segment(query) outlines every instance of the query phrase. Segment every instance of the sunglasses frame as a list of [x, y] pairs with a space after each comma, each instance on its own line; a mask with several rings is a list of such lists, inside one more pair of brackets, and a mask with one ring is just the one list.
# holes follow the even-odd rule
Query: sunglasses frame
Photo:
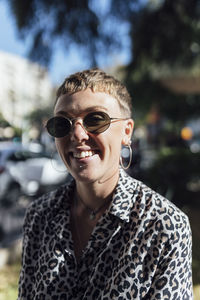
[[[63, 116], [55, 116], [49, 119], [46, 124], [45, 126], [47, 130], [47, 131], [52, 137], [57, 138], [61, 138], [67, 136], [70, 132], [76, 120], [81, 119], [82, 121], [82, 125], [85, 131], [89, 132], [87, 133], [97, 134], [101, 133], [107, 130], [110, 126], [110, 124], [116, 121], [125, 120], [130, 119], [128, 118], [111, 118], [106, 112], [100, 111], [93, 111], [95, 112], [90, 112], [87, 114], [82, 118], [79, 117], [71, 119]], [[50, 129], [49, 131], [49, 127], [48, 125], [54, 120], [59, 118], [68, 121], [70, 125], [70, 130], [66, 134], [57, 136], [52, 134], [51, 131]], [[108, 123], [103, 124], [103, 125], [98, 128], [94, 130], [88, 130], [88, 126], [84, 124], [84, 119], [88, 117], [91, 114], [97, 114], [99, 113], [102, 115], [106, 116]], [[100, 128], [104, 128], [105, 126], [105, 129], [99, 131]]]

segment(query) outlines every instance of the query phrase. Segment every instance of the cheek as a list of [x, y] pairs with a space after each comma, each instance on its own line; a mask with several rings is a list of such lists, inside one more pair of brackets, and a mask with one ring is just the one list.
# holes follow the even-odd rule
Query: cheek
[[117, 128], [119, 129], [113, 130], [112, 134], [109, 135], [107, 141], [107, 145], [109, 148], [109, 152], [115, 156], [116, 159], [116, 156], [120, 156], [121, 152], [121, 149], [123, 136], [121, 128]]
[[112, 141], [110, 145], [110, 152], [112, 155], [115, 160], [117, 157], [120, 157], [121, 151], [121, 143], [115, 143]]

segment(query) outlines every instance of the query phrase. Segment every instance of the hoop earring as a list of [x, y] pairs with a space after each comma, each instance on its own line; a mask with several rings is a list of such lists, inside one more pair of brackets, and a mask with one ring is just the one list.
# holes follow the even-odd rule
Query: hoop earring
[[125, 167], [123, 161], [122, 156], [120, 156], [120, 164], [124, 170], [126, 170], [130, 167], [132, 160], [132, 152], [131, 143], [130, 141], [128, 145], [125, 145], [125, 148], [126, 146], [129, 150], [129, 161], [127, 165]]

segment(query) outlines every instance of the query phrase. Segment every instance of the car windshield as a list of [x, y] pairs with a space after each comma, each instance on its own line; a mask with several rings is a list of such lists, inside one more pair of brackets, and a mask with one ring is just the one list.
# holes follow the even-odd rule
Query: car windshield
[[5, 147], [4, 148], [0, 150], [0, 165], [6, 164], [4, 163], [7, 161], [11, 161], [15, 162], [20, 161], [24, 161], [28, 159], [38, 158], [45, 157], [50, 158], [50, 156], [46, 153], [42, 151], [38, 152], [35, 152], [22, 147], [21, 145], [17, 145], [15, 148], [15, 146]]
[[27, 151], [15, 151], [17, 152], [13, 152], [8, 158], [8, 160], [13, 161], [20, 161], [34, 158], [45, 157], [49, 157], [46, 154], [42, 153], [38, 153]]

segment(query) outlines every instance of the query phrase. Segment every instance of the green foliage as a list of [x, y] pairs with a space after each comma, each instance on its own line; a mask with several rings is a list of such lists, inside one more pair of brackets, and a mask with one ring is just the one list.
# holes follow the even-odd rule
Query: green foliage
[[37, 109], [33, 111], [26, 116], [26, 119], [31, 125], [36, 127], [40, 129], [46, 119], [48, 119], [52, 114], [52, 107], [45, 107], [47, 108], [43, 108]]
[[24, 0], [15, 1], [7, 0], [15, 18], [18, 29], [22, 37], [31, 34], [33, 42], [30, 51], [31, 58], [44, 64], [49, 64], [56, 45], [63, 46], [67, 54], [71, 44], [77, 44], [87, 55], [88, 61], [92, 67], [97, 64], [99, 57], [106, 56], [108, 52], [113, 50], [117, 47], [123, 46], [122, 32], [120, 30], [120, 22], [128, 24], [127, 29], [131, 43], [131, 62], [124, 70], [125, 74], [124, 79], [133, 97], [134, 108], [145, 114], [153, 104], [159, 104], [160, 111], [175, 122], [177, 117], [184, 122], [189, 116], [194, 116], [199, 109], [200, 103], [198, 95], [177, 95], [166, 90], [152, 74], [164, 64], [173, 72], [178, 69], [184, 68], [188, 70], [200, 62], [200, 9], [199, 0], [164, 0], [160, 1], [120, 0], [111, 0], [106, 3], [88, 0], [81, 1], [60, 0], [59, 2], [45, 0], [37, 1], [32, 0], [28, 1]]
[[[193, 235], [193, 280], [194, 284], [200, 284], [200, 237], [198, 236], [194, 237], [194, 233]], [[193, 231], [195, 231], [195, 226], [194, 229]], [[197, 228], [197, 223], [196, 226]], [[199, 294], [200, 296], [200, 293]]]
[[136, 18], [132, 18], [132, 35], [134, 59], [137, 65], [143, 64], [143, 60], [148, 61], [148, 65], [154, 63], [166, 63], [172, 66], [175, 65], [191, 66], [200, 54], [200, 49], [199, 45], [200, 37], [200, 29], [199, 25], [200, 15], [200, 8], [198, 0], [175, 0], [177, 1], [169, 0], [164, 0], [160, 6], [153, 7], [149, 5], [140, 10]]
[[14, 137], [17, 138], [21, 138], [22, 134], [22, 129], [17, 127], [12, 128], [14, 129]]
[[105, 5], [102, 1], [80, 0], [73, 1], [69, 0], [52, 1], [44, 0], [39, 1], [29, 0], [18, 0], [20, 1], [7, 0], [15, 18], [17, 27], [21, 36], [25, 38], [27, 35], [31, 34], [33, 42], [30, 52], [32, 58], [45, 64], [49, 63], [57, 42], [68, 51], [71, 43], [84, 47], [93, 66], [97, 61], [99, 56], [104, 56], [109, 50], [121, 45], [122, 47], [122, 38], [120, 28], [120, 21], [129, 24], [127, 31], [130, 36], [132, 47], [132, 56], [131, 65], [133, 61], [137, 69], [145, 68], [149, 69], [153, 63], [161, 63], [165, 62], [170, 65], [186, 65], [191, 66], [200, 55], [200, 48], [199, 44], [200, 36], [200, 28], [199, 24], [200, 16], [199, 0], [167, 0], [159, 1], [157, 5], [152, 5], [153, 1], [127, 0], [110, 0]]
[[196, 284], [194, 287], [194, 300], [200, 300], [200, 285], [197, 286]]
[[[168, 74], [172, 79], [177, 70], [180, 70], [179, 75], [184, 71], [189, 78], [196, 63], [198, 66], [200, 59], [200, 28], [199, 24], [200, 18], [200, 8], [198, 0], [186, 1], [188, 0], [163, 0], [158, 6], [147, 5], [140, 9], [131, 20], [132, 59], [129, 65], [126, 69], [124, 80], [128, 87], [133, 97], [133, 105], [145, 114], [151, 106], [156, 104], [159, 108], [161, 114], [175, 122], [184, 123], [189, 118], [196, 117], [199, 110], [200, 112], [200, 95], [193, 94], [187, 95], [183, 94], [179, 95], [171, 92], [162, 86], [160, 79]], [[159, 69], [161, 69], [160, 75], [155, 78], [155, 71], [157, 74]], [[168, 68], [161, 68], [164, 64]], [[199, 71], [196, 76], [200, 75]]]
[[10, 126], [9, 122], [4, 118], [1, 112], [0, 113], [0, 127], [5, 127]]
[[[121, 44], [121, 41], [119, 31], [115, 28], [116, 26], [109, 26], [112, 16], [112, 25], [117, 21], [111, 10], [112, 5], [115, 1], [111, 0], [111, 5], [106, 6], [102, 4], [102, 1], [80, 0], [73, 1], [69, 0], [62, 0], [56, 1], [42, 0], [38, 1], [30, 0], [20, 0], [18, 1], [8, 0], [11, 10], [16, 21], [17, 27], [21, 36], [24, 38], [31, 34], [32, 38], [32, 43], [30, 51], [30, 57], [34, 60], [38, 61], [43, 64], [48, 65], [50, 62], [55, 47], [59, 45], [65, 48], [67, 53], [69, 51], [71, 44], [75, 44], [82, 48], [87, 56], [88, 62], [92, 65], [96, 65], [98, 56], [106, 54], [109, 50], [113, 49]], [[128, 6], [123, 5], [124, 9], [128, 10]], [[128, 3], [137, 2], [128, 0]], [[107, 30], [108, 25], [110, 28]]]
[[15, 263], [17, 264], [5, 266], [2, 270], [1, 268], [0, 277], [0, 300], [13, 300], [17, 298], [18, 282], [19, 276], [20, 264], [19, 263]]
[[[85, 51], [91, 66], [97, 65], [99, 59], [117, 47], [122, 47], [122, 37], [119, 28], [120, 22], [127, 22], [131, 46], [131, 60], [128, 66], [123, 68], [123, 79], [133, 98], [133, 108], [139, 118], [144, 120], [145, 115], [153, 105], [159, 108], [161, 115], [169, 120], [172, 125], [172, 130], [178, 132], [187, 120], [198, 116], [200, 109], [200, 95], [195, 94], [183, 95], [178, 95], [161, 86], [160, 77], [165, 77], [166, 71], [160, 67], [166, 65], [172, 78], [176, 70], [183, 70], [189, 77], [194, 67], [199, 65], [200, 59], [200, 0], [163, 0], [157, 1], [123, 0], [109, 0], [106, 7], [100, 5], [105, 1], [85, 0], [62, 0], [58, 1], [48, 0], [35, 1], [31, 0], [8, 0], [19, 31], [23, 38], [31, 34], [33, 42], [30, 51], [30, 57], [34, 60], [46, 65], [50, 63], [52, 55], [56, 45], [62, 46], [68, 52], [71, 44], [75, 44]], [[153, 166], [145, 172], [142, 179], [155, 190], [168, 197], [176, 204], [181, 207], [190, 206], [199, 206], [199, 190], [192, 187], [198, 186], [200, 163], [200, 153], [192, 153], [186, 149], [178, 147], [162, 148]], [[199, 284], [200, 259], [199, 254], [199, 234], [194, 234], [194, 258], [193, 262], [194, 278], [194, 283]], [[30, 123], [40, 127], [44, 119], [49, 117], [52, 113], [50, 109], [44, 110], [40, 109], [31, 113], [27, 118]], [[159, 76], [155, 77], [155, 73], [161, 69]], [[198, 227], [194, 222], [191, 229]], [[163, 134], [163, 140], [168, 137]], [[198, 294], [199, 286], [195, 289]], [[194, 300], [199, 300], [198, 295]], [[193, 212], [190, 219], [193, 220]], [[153, 6], [155, 2], [159, 4]], [[198, 77], [200, 72], [196, 72]]]
[[153, 165], [149, 170], [145, 172], [145, 181], [154, 189], [164, 195], [181, 208], [185, 205], [199, 205], [200, 189], [199, 179], [200, 159], [200, 153], [191, 153], [188, 149], [175, 147], [170, 148], [163, 148], [158, 155], [156, 161]]
[[133, 101], [133, 107], [135, 111], [140, 111], [143, 117], [147, 114], [153, 105], [159, 108], [160, 115], [169, 119], [173, 122], [179, 125], [180, 128], [184, 126], [188, 119], [195, 118], [199, 118], [200, 104], [200, 95], [194, 94], [185, 95], [183, 94], [176, 94], [164, 88], [158, 80], [153, 80], [150, 75], [146, 74], [138, 80], [136, 78], [138, 70], [134, 71], [134, 69], [127, 68], [126, 74], [124, 78], [125, 83], [132, 97]]

